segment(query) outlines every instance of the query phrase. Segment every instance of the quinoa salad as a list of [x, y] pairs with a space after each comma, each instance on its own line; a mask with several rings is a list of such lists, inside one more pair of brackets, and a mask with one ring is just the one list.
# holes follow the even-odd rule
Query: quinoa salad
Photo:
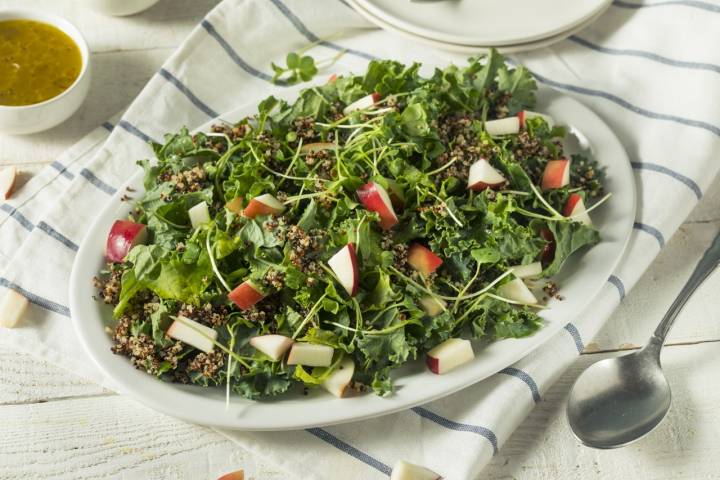
[[382, 396], [393, 394], [393, 370], [420, 357], [433, 374], [443, 374], [472, 360], [482, 341], [530, 336], [544, 324], [539, 314], [549, 299], [562, 300], [562, 287], [551, 280], [569, 256], [600, 241], [600, 235], [588, 214], [610, 195], [603, 191], [604, 170], [590, 157], [564, 153], [565, 128], [534, 108], [536, 84], [524, 66], [511, 67], [494, 51], [487, 56], [420, 75], [420, 64], [405, 65], [392, 60], [372, 61], [363, 75], [332, 76], [327, 83], [301, 90], [294, 103], [270, 97], [259, 103], [256, 113], [234, 124], [217, 123], [209, 132], [192, 134], [184, 129], [153, 146], [156, 159], [139, 161], [144, 171], [144, 192], [127, 191], [122, 199], [134, 205], [128, 218], [116, 220], [107, 238], [107, 266], [94, 279], [98, 300], [112, 306], [112, 352], [128, 357], [132, 365], [164, 381], [223, 387], [250, 400], [320, 387], [339, 397], [370, 391]]

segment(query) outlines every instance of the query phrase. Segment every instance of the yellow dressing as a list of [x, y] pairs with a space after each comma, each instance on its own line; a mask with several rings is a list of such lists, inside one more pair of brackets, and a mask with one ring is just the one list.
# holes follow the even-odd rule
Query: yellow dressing
[[29, 105], [42, 102], [58, 95], [69, 88], [79, 76], [82, 66], [82, 59], [80, 50], [74, 41], [66, 34], [54, 26], [40, 22], [27, 20], [0, 21], [0, 105], [13, 106]]

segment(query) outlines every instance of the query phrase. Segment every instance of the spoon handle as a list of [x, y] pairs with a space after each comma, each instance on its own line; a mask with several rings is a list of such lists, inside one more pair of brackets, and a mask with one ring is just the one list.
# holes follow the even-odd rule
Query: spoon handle
[[[704, 254], [690, 277], [674, 301], [669, 308], [650, 340], [650, 344], [656, 347], [662, 347], [666, 337], [672, 326], [678, 314], [693, 293], [714, 270], [720, 262], [720, 232], [715, 238], [712, 244]], [[660, 348], [657, 348], [657, 354], [659, 355]]]

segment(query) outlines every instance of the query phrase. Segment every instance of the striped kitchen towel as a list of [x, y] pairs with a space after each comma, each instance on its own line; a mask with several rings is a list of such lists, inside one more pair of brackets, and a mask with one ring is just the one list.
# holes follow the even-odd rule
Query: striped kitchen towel
[[[718, 171], [720, 144], [720, 49], [707, 47], [720, 44], [720, 4], [693, 0], [655, 1], [651, 3], [616, 2], [593, 26], [552, 47], [512, 57], [528, 66], [540, 84], [559, 89], [589, 106], [616, 130], [631, 158], [639, 193], [639, 209], [625, 261], [610, 278], [589, 311], [577, 318], [542, 348], [485, 381], [442, 400], [385, 417], [352, 424], [284, 433], [221, 432], [233, 440], [289, 471], [288, 478], [321, 479], [368, 479], [388, 477], [392, 465], [401, 458], [430, 467], [449, 479], [473, 479], [553, 383], [592, 338], [701, 197]], [[0, 289], [16, 289], [33, 301], [26, 320], [19, 329], [0, 331], [0, 341], [24, 349], [112, 388], [112, 384], [93, 367], [76, 341], [69, 318], [67, 284], [77, 246], [99, 209], [137, 168], [133, 160], [152, 156], [146, 142], [185, 125], [193, 128], [236, 106], [283, 88], [271, 84], [270, 61], [280, 61], [287, 52], [317, 41], [311, 52], [317, 59], [348, 51], [333, 68], [334, 72], [362, 71], [369, 60], [380, 57], [442, 65], [465, 58], [426, 47], [372, 28], [340, 0], [225, 0], [204, 19], [121, 117], [99, 127], [20, 190], [12, 200], [0, 204]]]

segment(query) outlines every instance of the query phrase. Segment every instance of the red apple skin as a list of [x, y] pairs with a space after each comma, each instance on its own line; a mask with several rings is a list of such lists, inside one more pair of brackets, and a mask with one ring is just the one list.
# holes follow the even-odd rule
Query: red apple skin
[[519, 121], [520, 127], [520, 129], [524, 129], [525, 127], [525, 111], [523, 110], [521, 110], [517, 115]]
[[239, 470], [237, 471], [225, 474], [218, 478], [217, 480], [244, 480], [244, 472], [243, 470]]
[[126, 220], [116, 220], [112, 226], [107, 238], [106, 247], [106, 258], [112, 262], [122, 262], [133, 246], [143, 243], [146, 239], [147, 234], [146, 225]]
[[552, 160], [547, 162], [542, 178], [542, 189], [546, 190], [560, 188], [565, 185], [563, 181], [566, 169], [569, 168], [569, 161], [565, 158], [560, 160]]
[[578, 193], [574, 193], [569, 196], [562, 213], [567, 217], [571, 216], [576, 205], [582, 198]]
[[360, 201], [366, 209], [378, 213], [380, 217], [380, 226], [385, 230], [389, 230], [399, 222], [392, 208], [392, 204], [386, 204], [381, 195], [379, 190], [384, 188], [374, 182], [370, 182], [358, 188], [357, 194]]
[[247, 310], [263, 299], [265, 295], [255, 288], [251, 281], [245, 281], [234, 289], [228, 294], [228, 298], [236, 304], [241, 310]]
[[415, 243], [410, 246], [408, 254], [408, 263], [416, 270], [424, 276], [427, 276], [434, 272], [443, 262], [441, 258], [435, 254], [430, 250], [421, 244]]
[[359, 277], [359, 269], [357, 257], [356, 252], [355, 244], [351, 242], [347, 246], [353, 268], [353, 286], [350, 296], [353, 297], [358, 293], [360, 280]]
[[255, 199], [251, 199], [248, 205], [243, 211], [243, 215], [249, 218], [254, 218], [261, 215], [274, 215], [280, 213], [277, 210]]
[[337, 78], [338, 78], [336, 74], [332, 74], [328, 79], [327, 83], [331, 83], [337, 80]]
[[482, 191], [489, 188], [495, 190], [500, 188], [506, 183], [504, 182], [496, 184], [490, 184], [483, 182], [478, 182], [469, 187], [471, 190], [476, 191]]
[[435, 374], [439, 374], [439, 362], [437, 358], [429, 356], [426, 356], [426, 364], [428, 368], [431, 372]]
[[553, 233], [547, 228], [542, 228], [539, 232], [542, 238], [548, 242], [543, 248], [540, 256], [543, 263], [550, 263], [554, 258], [556, 245]]
[[378, 103], [382, 98], [381, 94], [377, 92], [374, 92], [370, 95], [372, 95], [373, 103]]

